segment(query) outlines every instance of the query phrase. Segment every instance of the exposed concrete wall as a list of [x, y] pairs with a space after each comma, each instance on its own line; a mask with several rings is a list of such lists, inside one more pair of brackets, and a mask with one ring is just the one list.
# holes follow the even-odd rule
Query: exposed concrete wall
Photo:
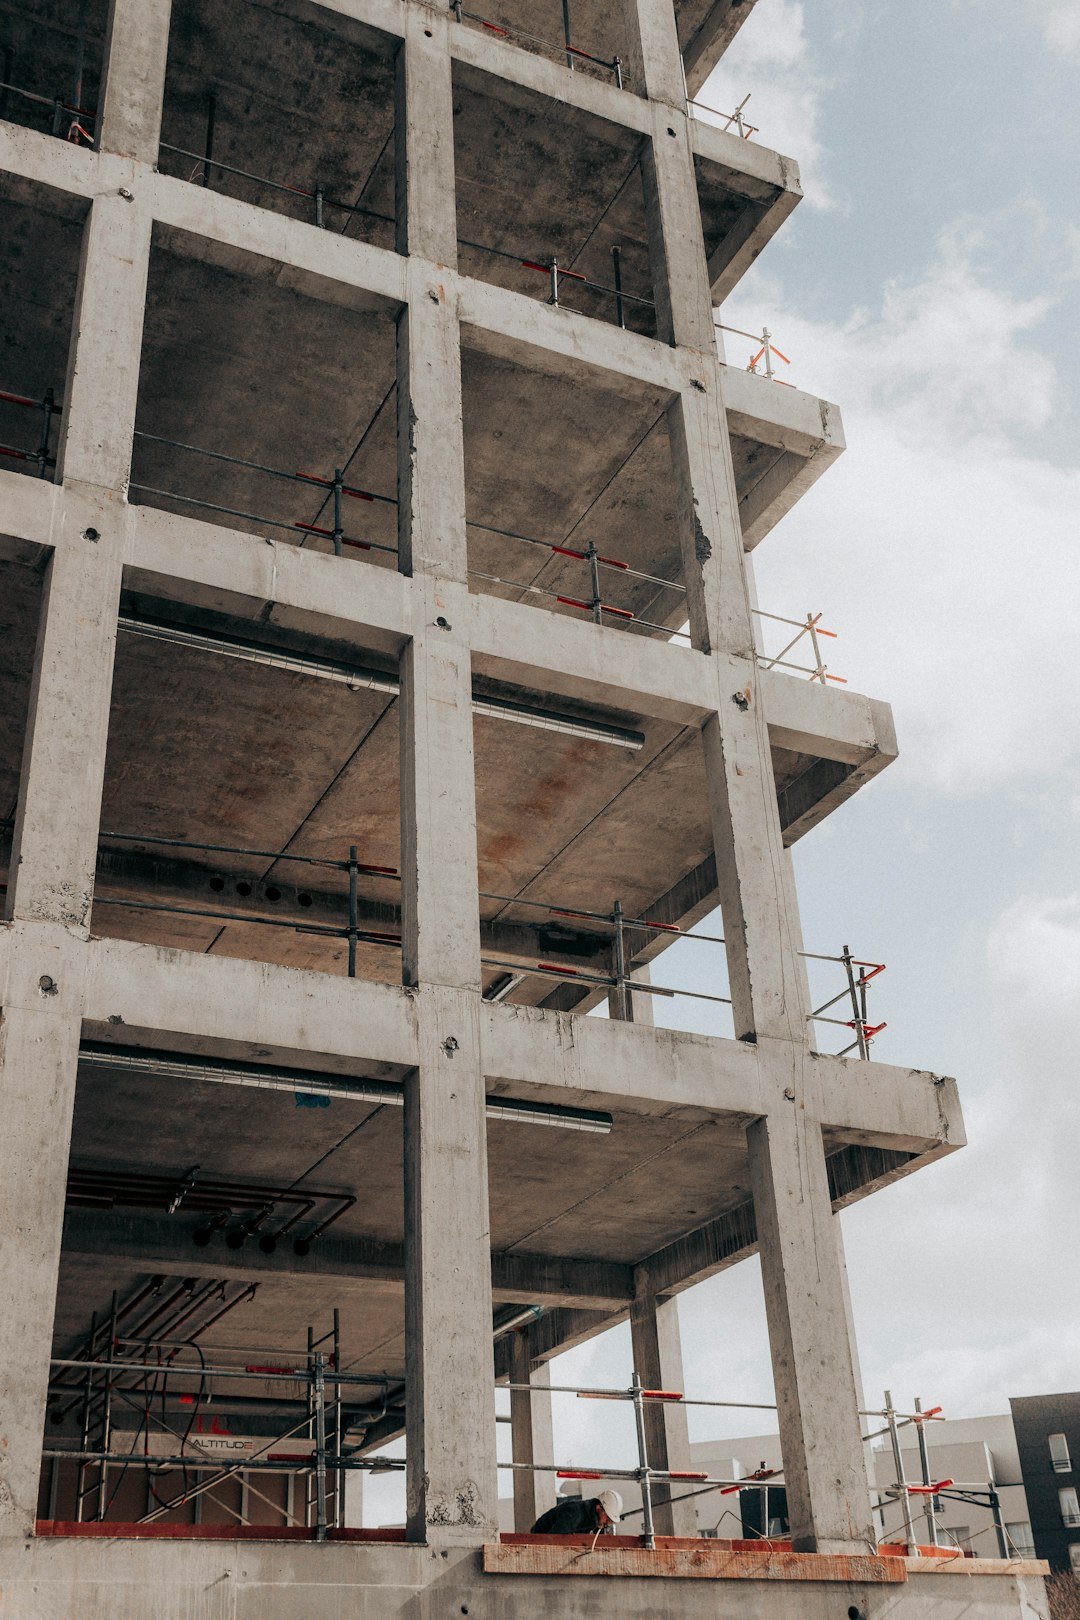
[[834, 1620], [855, 1608], [869, 1620], [1047, 1620], [1038, 1565], [1021, 1566], [1027, 1573], [922, 1572], [895, 1586], [797, 1580], [681, 1580], [480, 1574], [479, 1552], [393, 1547], [240, 1545], [101, 1542], [78, 1544], [46, 1540], [33, 1545], [3, 1589], [5, 1602], [21, 1620], [82, 1620], [99, 1614], [133, 1620], [187, 1620], [196, 1612], [201, 1620], [295, 1620], [310, 1613], [322, 1620], [407, 1620], [468, 1614], [472, 1620], [517, 1620], [530, 1613], [549, 1620], [585, 1620], [601, 1613], [637, 1620]]

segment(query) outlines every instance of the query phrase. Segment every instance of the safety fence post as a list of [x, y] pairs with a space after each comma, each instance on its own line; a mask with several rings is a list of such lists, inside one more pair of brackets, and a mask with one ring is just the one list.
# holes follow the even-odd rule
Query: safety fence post
[[845, 944], [842, 948], [842, 959], [846, 973], [853, 1014], [853, 1023], [856, 1035], [856, 1042], [860, 1058], [865, 1060], [868, 1056], [866, 1032], [865, 1005], [865, 984], [861, 1003], [853, 969], [853, 961], [849, 946]]
[[211, 89], [208, 94], [204, 149], [204, 157], [201, 184], [205, 187], [209, 187], [215, 134], [217, 103], [217, 94], [215, 90]]
[[908, 1491], [895, 1411], [892, 1400], [891, 1391], [885, 1390], [885, 1413], [896, 1472], [896, 1489], [902, 1501], [907, 1548], [909, 1557], [915, 1558], [919, 1556], [912, 1514], [910, 1495]]
[[615, 287], [617, 324], [622, 328], [626, 326], [622, 292], [621, 249], [617, 246], [613, 246], [611, 252], [612, 258], [614, 289]]
[[341, 556], [343, 552], [343, 529], [341, 499], [342, 501], [343, 477], [341, 468], [335, 468], [332, 487], [333, 493], [333, 521], [332, 542], [335, 556]]
[[[921, 1421], [916, 1421], [916, 1427], [923, 1485], [929, 1487], [933, 1484], [930, 1466], [928, 1448], [925, 1431], [925, 1424]], [[929, 1543], [933, 1546], [939, 1545], [935, 1508], [935, 1495], [931, 1493], [926, 1495], [924, 1510], [928, 1525]], [[921, 1398], [914, 1398], [914, 1409], [916, 1414], [922, 1414]]]
[[550, 283], [550, 303], [557, 308], [559, 301], [559, 276], [558, 263], [556, 257], [552, 256], [549, 269]]
[[641, 1376], [635, 1368], [632, 1377], [632, 1391], [639, 1460], [638, 1472], [642, 1494], [643, 1528], [646, 1548], [652, 1549], [655, 1545], [655, 1540], [652, 1505], [651, 1476], [648, 1457]]
[[586, 555], [589, 564], [592, 589], [592, 600], [591, 605], [594, 622], [601, 624], [603, 620], [603, 609], [598, 556], [594, 542], [590, 540], [587, 550]]
[[358, 899], [357, 894], [358, 846], [350, 846], [348, 868], [348, 976], [353, 979], [356, 975], [356, 956], [358, 925]]
[[314, 1354], [314, 1381], [316, 1436], [316, 1467], [315, 1484], [316, 1540], [325, 1541], [327, 1532], [326, 1513], [326, 1420], [325, 1397], [325, 1353], [320, 1350]]

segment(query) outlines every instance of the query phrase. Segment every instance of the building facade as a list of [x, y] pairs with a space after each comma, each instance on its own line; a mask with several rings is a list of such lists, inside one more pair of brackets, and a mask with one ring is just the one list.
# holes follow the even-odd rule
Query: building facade
[[1056, 1571], [1071, 1570], [1080, 1580], [1080, 1394], [1068, 1393], [1011, 1398], [1010, 1403], [1023, 1479], [1029, 1507], [1035, 1552]]
[[[656, 1613], [655, 1582], [681, 1574], [678, 1548], [601, 1549], [589, 1565], [498, 1539], [494, 1383], [512, 1380], [520, 1521], [551, 1491], [544, 1366], [557, 1351], [628, 1318], [645, 1387], [681, 1383], [675, 1294], [756, 1250], [761, 1255], [795, 1565], [696, 1561], [676, 1600], [686, 1616], [743, 1612], [745, 1579], [778, 1617], [873, 1612], [888, 1585], [891, 1615], [1041, 1613], [1037, 1568], [984, 1566], [974, 1597], [949, 1574], [875, 1556], [836, 1209], [962, 1145], [957, 1088], [947, 1077], [872, 1062], [865, 988], [878, 966], [834, 947], [841, 988], [815, 1025], [788, 848], [895, 755], [887, 706], [828, 684], [818, 651], [800, 679], [761, 653], [748, 554], [843, 446], [836, 408], [722, 357], [715, 311], [801, 196], [794, 162], [698, 116], [691, 98], [750, 8], [733, 0], [585, 0], [545, 21], [514, 0], [490, 17], [418, 0], [88, 0], [75, 14], [36, 0], [6, 15], [1, 119], [4, 470], [0, 470], [6, 898], [0, 941], [0, 1410], [0, 1578], [6, 1607], [24, 1619], [130, 1614], [278, 1617], [313, 1602], [358, 1615], [598, 1612], [579, 1580], [622, 1567], [610, 1603], [624, 1616]], [[725, 938], [711, 993], [729, 1034], [654, 1028], [646, 1016], [667, 944], [719, 905]], [[396, 1537], [348, 1524], [344, 1478], [404, 1435], [407, 1525]], [[685, 1413], [662, 1403], [644, 1419], [652, 1468], [676, 1472], [687, 1455]], [[693, 1531], [674, 1508], [656, 1531]]]

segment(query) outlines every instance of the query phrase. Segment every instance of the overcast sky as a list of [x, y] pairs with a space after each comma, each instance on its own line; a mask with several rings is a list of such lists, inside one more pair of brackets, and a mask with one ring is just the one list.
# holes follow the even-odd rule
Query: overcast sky
[[[792, 364], [784, 377], [841, 405], [849, 449], [755, 552], [761, 606], [785, 614], [821, 609], [840, 637], [830, 650], [831, 668], [894, 706], [902, 758], [796, 846], [796, 862], [807, 947], [831, 952], [842, 944], [889, 965], [872, 998], [889, 1025], [874, 1054], [958, 1077], [970, 1147], [848, 1211], [843, 1220], [866, 1392], [875, 1401], [887, 1385], [903, 1404], [917, 1394], [956, 1417], [1007, 1410], [1008, 1395], [1080, 1388], [1079, 1106], [1080, 932], [1080, 783], [1078, 361], [1080, 246], [1075, 159], [1080, 131], [1080, 0], [889, 0], [854, 8], [845, 0], [760, 0], [700, 99], [726, 111], [747, 95], [760, 140], [800, 161], [806, 198], [723, 309], [727, 324], [772, 332]], [[754, 1260], [680, 1297], [688, 1391], [724, 1399], [773, 1399], [759, 1270]], [[630, 1371], [625, 1328], [553, 1363], [556, 1379], [618, 1381]], [[559, 1414], [560, 1455], [612, 1462], [612, 1437], [576, 1403]], [[699, 1424], [697, 1438], [762, 1431], [762, 1413]]]

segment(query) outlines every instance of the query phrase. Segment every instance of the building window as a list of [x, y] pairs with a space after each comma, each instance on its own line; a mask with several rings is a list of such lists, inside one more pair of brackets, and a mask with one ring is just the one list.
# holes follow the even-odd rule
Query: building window
[[[1035, 1550], [1030, 1522], [1025, 1521], [1005, 1524], [1007, 1544], [1011, 1552], [1017, 1556], [1027, 1558], [1035, 1556]], [[1080, 1553], [1080, 1543], [1076, 1548]]]
[[1071, 1543], [1069, 1546], [1069, 1555], [1071, 1568], [1075, 1577], [1080, 1581], [1080, 1543]]
[[1069, 1472], [1071, 1468], [1071, 1460], [1067, 1440], [1064, 1434], [1051, 1434], [1048, 1438], [1052, 1466], [1055, 1472]]
[[944, 1541], [946, 1545], [954, 1545], [963, 1549], [971, 1539], [971, 1527], [967, 1525], [941, 1526]]
[[1075, 1487], [1066, 1487], [1059, 1490], [1059, 1501], [1062, 1520], [1067, 1527], [1080, 1527], [1080, 1501]]

